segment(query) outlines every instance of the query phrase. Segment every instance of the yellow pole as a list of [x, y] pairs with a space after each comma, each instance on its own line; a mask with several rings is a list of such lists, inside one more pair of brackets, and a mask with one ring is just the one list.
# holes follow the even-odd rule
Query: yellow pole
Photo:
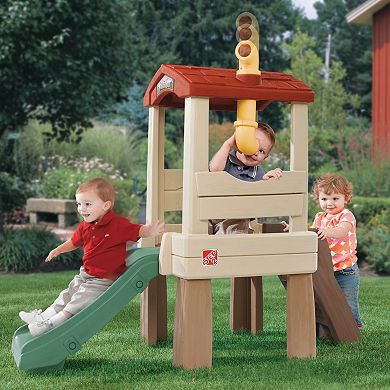
[[[253, 155], [259, 150], [259, 143], [255, 135], [255, 131], [258, 126], [256, 107], [256, 100], [239, 100], [237, 103], [237, 121], [234, 122], [236, 137], [236, 143], [239, 151], [247, 155]], [[258, 23], [251, 14], [251, 21], [254, 20], [251, 25], [246, 24], [239, 26], [238, 37], [243, 36], [250, 39], [241, 40], [236, 47], [235, 54], [239, 62], [239, 68], [236, 73], [238, 76], [245, 75], [255, 75], [260, 76], [259, 63], [259, 56], [258, 47], [259, 37], [257, 29], [253, 26]]]

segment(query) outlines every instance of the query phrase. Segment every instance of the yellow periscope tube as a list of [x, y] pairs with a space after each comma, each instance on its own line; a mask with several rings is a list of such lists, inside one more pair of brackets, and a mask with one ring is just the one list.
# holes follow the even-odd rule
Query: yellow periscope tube
[[[234, 123], [236, 138], [236, 143], [239, 151], [247, 155], [254, 155], [259, 149], [259, 143], [255, 135], [255, 130], [258, 126], [256, 119], [256, 100], [239, 100], [237, 103], [237, 119]], [[247, 39], [238, 43], [236, 47], [235, 54], [239, 61], [239, 70], [235, 73], [238, 75], [260, 75], [258, 50], [255, 44]]]

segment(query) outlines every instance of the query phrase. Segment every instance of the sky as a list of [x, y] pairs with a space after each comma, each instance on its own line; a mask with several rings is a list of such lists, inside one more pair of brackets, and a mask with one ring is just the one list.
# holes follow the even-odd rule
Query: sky
[[316, 12], [316, 11], [313, 6], [314, 3], [318, 1], [319, 0], [292, 0], [292, 2], [296, 7], [303, 8], [306, 15], [309, 19], [315, 19], [317, 15]]

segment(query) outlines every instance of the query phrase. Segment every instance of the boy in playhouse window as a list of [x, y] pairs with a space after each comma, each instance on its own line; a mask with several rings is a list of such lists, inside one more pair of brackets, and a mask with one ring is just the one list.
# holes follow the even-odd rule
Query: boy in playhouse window
[[[352, 185], [346, 178], [335, 174], [327, 173], [318, 177], [313, 186], [312, 193], [314, 197], [318, 202], [323, 212], [317, 213], [311, 227], [318, 229], [318, 237], [322, 240], [326, 239], [329, 247], [332, 259], [334, 274], [337, 281], [346, 298], [347, 302], [350, 307], [358, 327], [362, 327], [362, 321], [359, 314], [358, 295], [359, 285], [360, 279], [356, 253], [357, 242], [356, 229], [356, 221], [352, 212], [344, 207], [352, 200]], [[289, 225], [283, 221], [284, 231], [288, 231]]]
[[[282, 175], [282, 170], [277, 168], [266, 173], [261, 169], [260, 165], [269, 155], [275, 143], [275, 134], [270, 125], [261, 122], [256, 130], [255, 134], [260, 146], [259, 150], [254, 154], [250, 156], [243, 154], [237, 150], [235, 133], [223, 143], [212, 159], [209, 165], [210, 172], [224, 171], [241, 180], [252, 182], [274, 178], [279, 180]], [[209, 221], [209, 234], [219, 234], [250, 233], [250, 219], [214, 219]]]
[[32, 336], [37, 336], [59, 325], [97, 299], [126, 269], [125, 259], [126, 255], [126, 241], [136, 241], [141, 237], [152, 237], [164, 233], [164, 223], [158, 221], [148, 225], [134, 224], [127, 219], [112, 212], [115, 199], [115, 192], [113, 186], [105, 180], [100, 178], [95, 178], [80, 185], [76, 191], [77, 209], [83, 220], [78, 226], [71, 238], [51, 251], [45, 261], [49, 262], [62, 253], [71, 251], [82, 246], [84, 247], [83, 265], [81, 266], [79, 274], [75, 276], [66, 289], [62, 291], [56, 300], [44, 311], [36, 309], [30, 312], [21, 311], [19, 315], [22, 320], [27, 323]]

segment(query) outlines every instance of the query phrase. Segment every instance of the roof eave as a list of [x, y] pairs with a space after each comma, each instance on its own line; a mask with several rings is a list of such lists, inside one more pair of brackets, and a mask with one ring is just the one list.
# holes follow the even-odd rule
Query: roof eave
[[373, 15], [388, 4], [390, 3], [390, 0], [368, 0], [362, 4], [358, 7], [349, 12], [346, 16], [346, 19], [348, 23], [358, 24], [363, 25], [372, 25]]

